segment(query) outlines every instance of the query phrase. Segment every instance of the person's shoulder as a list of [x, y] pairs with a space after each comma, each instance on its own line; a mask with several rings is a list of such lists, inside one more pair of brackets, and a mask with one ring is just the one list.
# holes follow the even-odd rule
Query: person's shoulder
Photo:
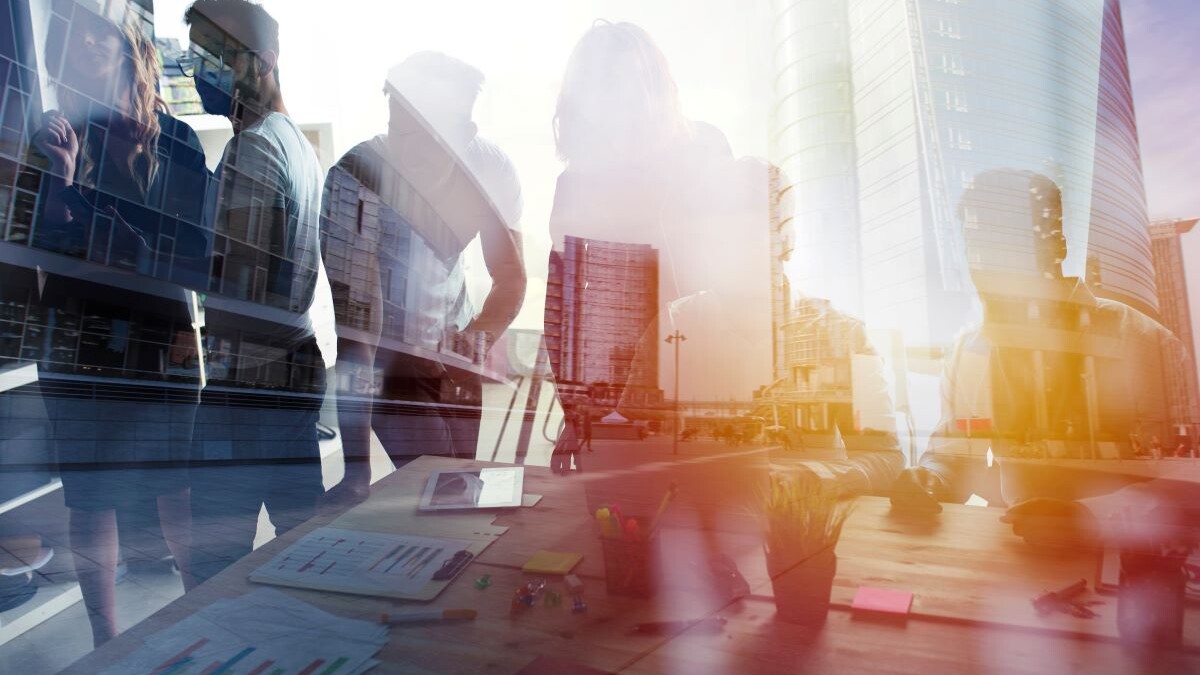
[[192, 166], [198, 171], [198, 175], [204, 175], [208, 173], [204, 148], [197, 133], [191, 126], [163, 111], [157, 111], [156, 115], [159, 125], [160, 133], [158, 142], [159, 148], [165, 152], [171, 163], [177, 166]]
[[519, 228], [523, 207], [523, 202], [519, 177], [515, 166], [509, 157], [500, 147], [484, 138], [477, 136], [467, 147], [463, 158], [467, 168], [494, 202], [507, 226], [514, 229]]
[[467, 146], [464, 155], [464, 159], [469, 165], [483, 167], [494, 171], [512, 175], [516, 174], [515, 166], [506, 152], [496, 144], [489, 140], [477, 135]]
[[267, 115], [235, 136], [235, 139], [241, 138], [242, 143], [273, 148], [279, 153], [283, 154], [296, 150], [313, 150], [299, 126], [290, 116], [280, 113], [272, 112]]
[[702, 155], [719, 156], [733, 158], [732, 148], [725, 134], [718, 128], [708, 123], [701, 121], [691, 121], [689, 125], [691, 134], [688, 144], [689, 151]]
[[277, 112], [270, 112], [264, 116], [256, 123], [246, 128], [245, 133], [255, 133], [266, 136], [280, 136], [286, 134], [301, 133], [299, 126], [289, 115]]
[[197, 133], [191, 126], [166, 112], [160, 110], [155, 112], [161, 135], [183, 142], [198, 149], [202, 147]]
[[373, 138], [360, 142], [352, 147], [339, 158], [335, 166], [349, 170], [363, 166], [375, 166], [384, 161], [386, 150], [386, 135], [380, 135]]
[[386, 162], [386, 135], [380, 135], [357, 144], [344, 153], [337, 161], [329, 171], [331, 177], [339, 172], [348, 175], [369, 189], [376, 190], [381, 179], [381, 171]]

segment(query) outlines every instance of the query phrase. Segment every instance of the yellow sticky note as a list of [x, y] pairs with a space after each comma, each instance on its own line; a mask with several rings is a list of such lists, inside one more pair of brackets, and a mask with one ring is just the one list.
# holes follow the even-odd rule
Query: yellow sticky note
[[579, 562], [583, 556], [577, 553], [549, 551], [545, 550], [539, 550], [523, 565], [522, 572], [530, 573], [564, 575], [570, 572]]

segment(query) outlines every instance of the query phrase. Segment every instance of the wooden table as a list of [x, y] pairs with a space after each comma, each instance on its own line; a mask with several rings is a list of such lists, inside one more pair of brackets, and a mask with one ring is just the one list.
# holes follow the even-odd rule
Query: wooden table
[[[1200, 650], [1189, 648], [1161, 653], [1135, 653], [1115, 642], [1115, 598], [1096, 608], [1102, 617], [1088, 620], [1061, 615], [1039, 618], [1029, 603], [1033, 595], [1094, 574], [1095, 556], [1071, 551], [1037, 551], [1013, 536], [995, 509], [948, 505], [941, 515], [895, 515], [884, 498], [860, 497], [839, 545], [833, 609], [825, 629], [815, 632], [777, 621], [758, 536], [751, 532], [721, 532], [721, 549], [734, 557], [753, 588], [752, 596], [729, 604], [707, 592], [695, 568], [683, 559], [699, 537], [681, 513], [663, 530], [662, 591], [651, 601], [606, 595], [601, 550], [590, 519], [581, 477], [564, 479], [536, 467], [526, 467], [526, 491], [544, 495], [539, 505], [497, 515], [495, 523], [510, 527], [430, 607], [476, 607], [480, 617], [471, 623], [394, 626], [375, 673], [514, 673], [541, 654], [606, 670], [635, 673], [782, 673], [786, 672], [889, 673], [1120, 673], [1200, 672]], [[221, 597], [234, 597], [256, 588], [246, 577], [264, 561], [312, 529], [329, 523], [333, 517], [323, 516], [281, 536], [81, 660], [64, 673], [97, 673], [139, 647], [144, 639]], [[521, 574], [520, 565], [538, 548], [583, 552], [585, 559], [575, 571], [585, 580], [588, 612], [573, 615], [567, 598], [561, 607], [536, 606], [510, 615], [511, 591], [533, 576]], [[370, 499], [344, 516], [338, 525], [375, 519], [414, 508], [429, 471], [484, 463], [425, 456], [374, 485]], [[915, 592], [914, 614], [904, 623], [883, 623], [854, 616], [848, 608], [856, 588], [864, 584]], [[373, 620], [382, 611], [413, 603], [285, 588], [297, 598], [343, 616]], [[672, 637], [629, 635], [628, 628], [641, 621], [694, 618], [717, 613], [729, 621], [720, 635], [691, 630]], [[1189, 609], [1187, 645], [1200, 645], [1200, 617]], [[491, 574], [493, 587], [481, 591], [471, 582], [482, 574]], [[552, 578], [548, 587], [562, 590], [560, 581]]]

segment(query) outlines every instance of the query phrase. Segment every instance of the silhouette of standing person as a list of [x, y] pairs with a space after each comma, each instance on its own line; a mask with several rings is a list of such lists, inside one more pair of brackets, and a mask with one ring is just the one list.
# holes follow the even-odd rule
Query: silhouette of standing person
[[215, 559], [196, 569], [197, 576], [207, 579], [252, 550], [260, 509], [265, 506], [276, 534], [310, 519], [324, 490], [316, 425], [324, 396], [326, 366], [334, 362], [336, 352], [331, 296], [320, 258], [319, 226], [322, 173], [312, 145], [289, 115], [281, 90], [278, 23], [259, 5], [243, 0], [197, 0], [185, 13], [191, 39], [189, 68], [206, 113], [228, 117], [234, 132], [218, 166], [218, 187], [212, 219], [214, 238], [211, 287], [205, 306], [208, 381], [199, 407], [192, 474], [194, 513], [216, 527], [205, 529], [201, 548]]
[[[355, 501], [365, 495], [370, 475], [368, 462], [372, 430], [397, 467], [422, 453], [474, 457], [479, 432], [481, 399], [478, 345], [489, 344], [506, 329], [521, 307], [526, 283], [517, 228], [521, 207], [520, 186], [510, 161], [501, 150], [478, 136], [470, 115], [484, 78], [477, 69], [444, 54], [421, 51], [389, 70], [384, 89], [389, 107], [388, 133], [356, 145], [328, 172], [325, 185], [325, 209], [322, 222], [326, 258], [339, 309], [339, 419], [346, 462], [345, 477], [328, 499]], [[491, 281], [480, 308], [475, 309], [468, 294], [464, 252], [477, 236]]]
[[[748, 399], [755, 388], [770, 380], [771, 361], [769, 164], [754, 159], [736, 159], [726, 137], [713, 126], [686, 118], [665, 56], [644, 29], [629, 23], [597, 22], [580, 38], [567, 63], [554, 118], [558, 154], [565, 166], [557, 181], [550, 223], [554, 255], [572, 252], [568, 263], [594, 270], [586, 286], [577, 283], [579, 316], [605, 316], [554, 373], [557, 380], [591, 385], [604, 380], [620, 393], [617, 407], [625, 417], [635, 416], [654, 391], [675, 379], [673, 359], [659, 357], [667, 336], [678, 330], [688, 338], [681, 350], [678, 398], [727, 401], [731, 393]], [[718, 521], [727, 510], [720, 500], [694, 497], [701, 544], [714, 560], [719, 558]], [[635, 278], [620, 267], [627, 250], [650, 246], [657, 262], [654, 274]], [[589, 501], [609, 502], [625, 485], [600, 479], [588, 482]], [[644, 488], [655, 493], [637, 496], [651, 509], [663, 485]]]
[[[109, 376], [180, 383], [176, 386], [137, 383], [139, 394], [130, 398], [128, 383], [106, 396], [79, 398], [79, 383], [44, 388], [54, 435], [78, 576], [97, 646], [118, 634], [115, 600], [118, 557], [118, 512], [127, 512], [146, 496], [154, 497], [161, 529], [188, 590], [194, 585], [190, 559], [191, 518], [186, 458], [199, 384], [193, 293], [176, 284], [200, 282], [195, 272], [208, 244], [199, 226], [209, 177], [197, 138], [189, 128], [166, 113], [166, 105], [158, 94], [159, 58], [137, 15], [119, 2], [104, 9], [75, 4], [65, 33], [50, 32], [46, 52], [60, 109], [47, 112], [34, 143], [49, 165], [44, 175], [42, 210], [32, 246], [86, 260], [38, 280], [38, 303], [54, 345], [60, 331], [80, 329], [89, 348], [65, 364], [50, 350], [43, 354], [44, 382], [55, 382], [55, 372], [74, 369], [105, 392]], [[152, 281], [128, 278], [138, 274], [158, 277]]]

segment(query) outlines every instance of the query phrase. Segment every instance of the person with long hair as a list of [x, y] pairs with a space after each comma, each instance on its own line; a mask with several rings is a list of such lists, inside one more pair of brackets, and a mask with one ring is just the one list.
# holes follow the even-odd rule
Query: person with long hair
[[[563, 314], [570, 286], [574, 341], [553, 364], [556, 380], [585, 384], [608, 383], [617, 400], [589, 400], [590, 405], [613, 404], [626, 419], [654, 418], [662, 407], [664, 388], [676, 399], [708, 400], [749, 399], [753, 389], [771, 380], [769, 166], [760, 160], [736, 158], [724, 135], [713, 126], [687, 119], [665, 56], [644, 30], [632, 24], [598, 21], [584, 34], [569, 57], [553, 121], [559, 158], [566, 164], [557, 181], [550, 223], [554, 254], [564, 258], [562, 267], [589, 275], [584, 279], [563, 280]], [[614, 447], [611, 456], [592, 459], [600, 476], [586, 483], [588, 504], [635, 500], [658, 493], [669, 478], [694, 487], [700, 476], [684, 463], [663, 471], [620, 472], [615, 479], [604, 474], [614, 461], [644, 461]], [[725, 506], [718, 500], [688, 500], [697, 517], [696, 547], [707, 553], [719, 593], [728, 591], [727, 560], [719, 537]], [[577, 447], [577, 414], [570, 411], [559, 442], [573, 450]], [[665, 337], [685, 335], [677, 376]], [[556, 469], [566, 469], [567, 456], [555, 456]], [[557, 320], [548, 302], [547, 323]]]
[[[635, 354], [631, 365], [614, 364], [617, 372], [639, 373], [662, 386], [673, 381], [673, 360], [658, 357], [665, 337], [677, 328], [688, 336], [679, 381], [684, 394], [704, 400], [748, 398], [753, 389], [770, 380], [770, 305], [768, 201], [768, 164], [755, 159], [736, 159], [724, 135], [711, 125], [686, 119], [666, 58], [645, 31], [634, 24], [597, 22], [580, 40], [569, 58], [553, 121], [558, 154], [566, 166], [557, 182], [550, 225], [555, 250], [564, 250], [566, 236], [593, 241], [646, 245], [658, 250], [658, 287], [655, 311], [636, 331], [622, 330], [614, 350], [596, 343], [597, 353], [585, 355], [581, 361], [595, 367], [597, 376], [617, 354]], [[637, 387], [625, 386], [626, 398]], [[590, 379], [577, 373], [569, 379]]]
[[189, 556], [191, 517], [186, 465], [199, 389], [198, 319], [191, 314], [195, 295], [184, 287], [202, 281], [207, 244], [200, 223], [209, 177], [195, 132], [170, 116], [157, 88], [160, 72], [158, 55], [135, 13], [99, 14], [77, 4], [65, 31], [52, 31], [46, 46], [46, 61], [59, 108], [46, 113], [33, 142], [38, 155], [30, 164], [42, 166], [41, 207], [32, 246], [83, 261], [56, 256], [35, 294], [49, 335], [79, 329], [83, 344], [74, 358], [59, 358], [58, 349], [44, 349], [38, 362], [43, 390], [54, 431], [56, 458], [70, 515], [70, 541], [78, 577], [97, 646], [118, 634], [115, 601], [119, 557], [118, 512], [126, 513], [153, 499], [166, 545], [180, 571], [185, 589], [193, 586]]
[[[568, 325], [546, 330], [556, 379], [589, 386], [603, 380], [616, 395], [589, 404], [614, 404], [627, 419], [660, 417], [664, 397], [697, 401], [750, 400], [754, 390], [772, 381], [771, 233], [784, 226], [786, 203], [772, 214], [772, 184], [785, 182], [765, 160], [737, 158], [724, 135], [715, 127], [685, 117], [680, 94], [665, 56], [644, 29], [632, 24], [598, 21], [583, 35], [569, 58], [553, 120], [559, 158], [567, 165], [558, 178], [550, 221], [554, 254], [565, 256], [561, 267], [587, 277], [562, 280], [563, 298], [556, 308], [547, 303], [548, 324], [571, 312], [570, 343], [558, 350], [551, 343], [556, 333], [567, 344]], [[697, 518], [697, 544], [707, 552], [717, 592], [743, 593], [718, 534], [729, 527], [736, 484], [746, 491], [766, 465], [739, 452], [724, 460], [730, 492], [688, 498]], [[640, 462], [647, 452], [605, 454], [603, 445], [592, 462], [600, 476], [587, 482], [588, 501], [598, 503], [656, 493], [670, 477], [695, 490], [714, 469], [681, 463], [665, 471], [620, 472], [615, 480], [603, 475], [617, 457]], [[903, 462], [895, 446], [878, 462], [853, 459], [852, 469], [879, 463], [883, 476], [868, 478], [886, 486]], [[578, 430], [572, 418], [563, 430], [565, 440]], [[731, 431], [726, 435], [740, 442], [741, 435]]]

